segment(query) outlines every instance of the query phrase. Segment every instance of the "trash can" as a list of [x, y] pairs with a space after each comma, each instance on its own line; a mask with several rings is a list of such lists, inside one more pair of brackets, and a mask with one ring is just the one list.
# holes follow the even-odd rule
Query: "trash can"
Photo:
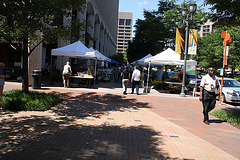
[[40, 89], [41, 87], [41, 80], [42, 74], [41, 70], [33, 70], [32, 77], [32, 88], [35, 89]]

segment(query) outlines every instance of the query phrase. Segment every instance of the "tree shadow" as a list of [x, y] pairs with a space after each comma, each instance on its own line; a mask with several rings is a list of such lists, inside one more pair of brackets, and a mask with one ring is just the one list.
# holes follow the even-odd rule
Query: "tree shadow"
[[138, 102], [136, 99], [131, 99], [124, 96], [109, 94], [100, 95], [94, 92], [82, 93], [77, 94], [79, 95], [72, 96], [70, 92], [68, 93], [56, 93], [66, 100], [63, 101], [54, 107], [52, 107], [52, 111], [57, 114], [63, 116], [71, 116], [75, 118], [83, 118], [91, 116], [97, 118], [101, 117], [104, 114], [106, 114], [111, 111], [122, 111], [122, 112], [127, 109], [130, 109], [137, 110], [140, 108], [150, 108], [149, 104], [147, 103]]
[[163, 145], [162, 134], [147, 126], [136, 126], [112, 125], [107, 123], [100, 125], [72, 124], [72, 121], [65, 117], [64, 118], [56, 119], [49, 117], [35, 115], [35, 116], [12, 118], [14, 119], [6, 119], [1, 121], [0, 159], [7, 160], [13, 159], [18, 160], [18, 159], [31, 160], [55, 159], [62, 160], [67, 159], [71, 160], [80, 159], [133, 159], [178, 159], [176, 158], [170, 158], [168, 154], [162, 150], [161, 150], [159, 146]]

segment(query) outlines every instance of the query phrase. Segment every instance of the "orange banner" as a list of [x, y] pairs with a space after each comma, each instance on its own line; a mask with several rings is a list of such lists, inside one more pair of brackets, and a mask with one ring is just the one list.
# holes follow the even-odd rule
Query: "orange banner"
[[184, 39], [184, 30], [182, 29], [177, 28], [176, 30], [176, 34], [175, 49], [175, 53], [177, 53], [181, 54], [184, 50], [184, 44], [185, 40]]

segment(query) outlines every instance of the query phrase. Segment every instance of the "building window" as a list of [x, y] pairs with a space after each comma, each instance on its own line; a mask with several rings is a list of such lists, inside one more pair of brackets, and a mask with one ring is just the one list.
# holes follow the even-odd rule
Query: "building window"
[[124, 29], [124, 27], [119, 27], [119, 29]]
[[126, 39], [130, 39], [130, 37], [125, 37]]
[[124, 35], [128, 35], [131, 36], [129, 35], [131, 34], [127, 33]]
[[121, 36], [120, 36], [117, 38], [125, 38]]
[[131, 30], [125, 30], [125, 32], [131, 32]]
[[125, 29], [131, 29], [131, 27], [125, 27]]
[[131, 19], [126, 19], [126, 25], [131, 25]]
[[125, 19], [119, 19], [119, 25], [124, 25], [124, 23]]
[[124, 33], [119, 33], [119, 35], [124, 35]]
[[124, 32], [124, 30], [119, 30], [119, 32]]

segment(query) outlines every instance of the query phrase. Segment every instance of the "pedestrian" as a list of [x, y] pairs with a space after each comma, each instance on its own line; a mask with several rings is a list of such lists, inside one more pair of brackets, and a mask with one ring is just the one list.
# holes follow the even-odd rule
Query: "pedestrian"
[[70, 64], [70, 62], [66, 62], [66, 66], [65, 64], [63, 70], [62, 76], [63, 74], [63, 83], [65, 89], [66, 87], [69, 88], [69, 78], [72, 72]]
[[9, 75], [5, 75], [4, 72], [3, 68], [4, 68], [7, 63], [7, 60], [3, 58], [0, 60], [0, 103], [3, 95], [3, 92], [5, 83], [5, 79], [3, 78], [9, 78], [10, 76]]
[[125, 67], [124, 71], [121, 73], [122, 81], [123, 90], [123, 94], [127, 94], [127, 88], [129, 81], [130, 76], [130, 72], [128, 67]]
[[131, 78], [132, 86], [132, 95], [134, 93], [134, 89], [136, 88], [136, 92], [138, 96], [139, 95], [139, 91], [140, 79], [141, 72], [139, 71], [137, 65], [136, 67], [135, 65], [134, 70], [132, 74], [132, 80]]
[[215, 108], [216, 100], [217, 95], [219, 95], [219, 89], [220, 84], [217, 78], [214, 74], [214, 70], [211, 66], [209, 69], [208, 67], [208, 74], [203, 77], [200, 84], [200, 95], [199, 100], [202, 101], [203, 109], [203, 113], [204, 117], [203, 122], [208, 125], [210, 124], [209, 121], [209, 112]]

